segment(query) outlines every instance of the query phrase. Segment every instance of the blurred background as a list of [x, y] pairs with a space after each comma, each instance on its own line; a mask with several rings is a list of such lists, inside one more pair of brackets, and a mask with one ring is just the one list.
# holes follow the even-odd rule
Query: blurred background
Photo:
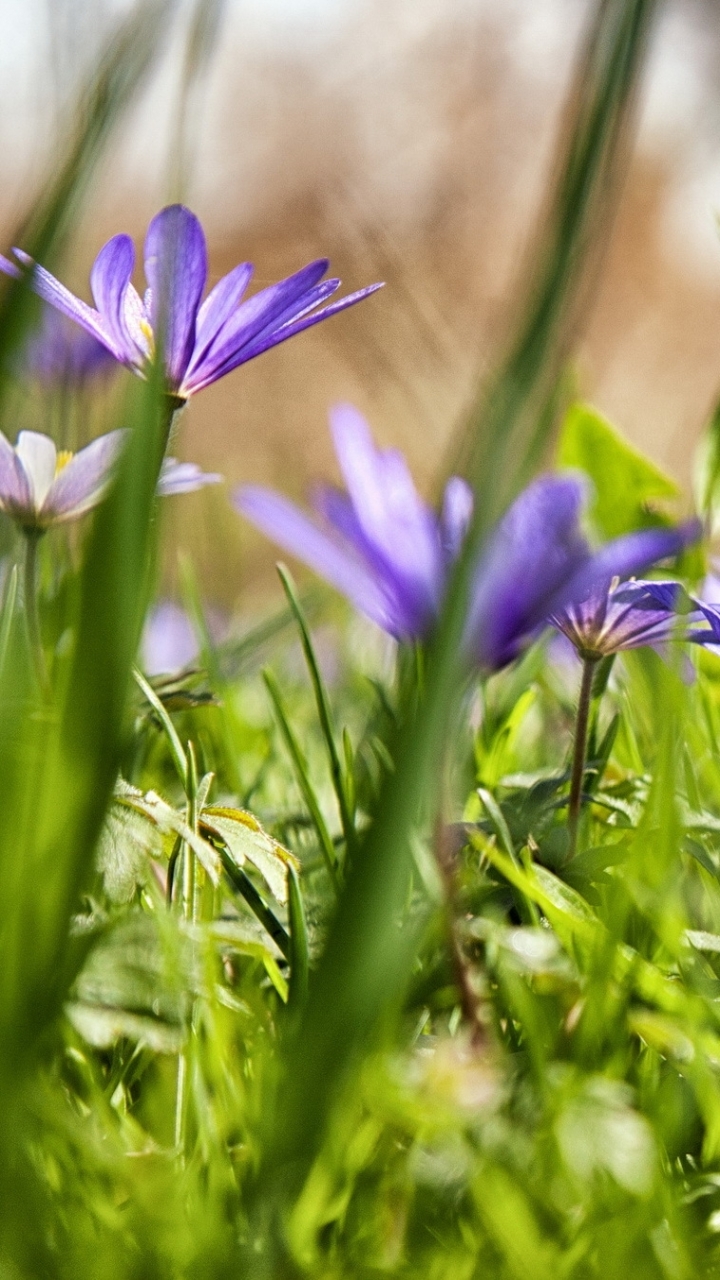
[[[181, 198], [199, 214], [208, 234], [212, 280], [243, 259], [255, 261], [257, 287], [287, 275], [313, 257], [327, 255], [346, 292], [382, 278], [388, 287], [371, 300], [248, 364], [192, 401], [184, 416], [180, 453], [235, 482], [268, 481], [299, 498], [313, 476], [335, 474], [325, 417], [329, 403], [347, 398], [366, 412], [380, 440], [406, 449], [421, 486], [431, 494], [482, 377], [499, 350], [528, 240], [536, 223], [588, 8], [582, 0], [207, 0], [176, 5], [165, 48], [142, 97], [114, 137], [82, 215], [63, 278], [87, 298], [89, 265], [105, 239], [122, 229], [141, 239], [150, 216], [169, 199]], [[601, 279], [595, 289], [574, 372], [580, 392], [688, 487], [694, 446], [720, 385], [720, 12], [716, 0], [670, 0], [657, 31], [641, 102], [639, 136]], [[4, 247], [60, 151], [68, 111], [79, 82], [113, 25], [132, 6], [107, 0], [0, 0], [0, 222]], [[209, 491], [168, 505], [170, 586], [177, 547], [192, 552], [209, 596], [222, 603], [258, 597], [269, 585], [274, 551], [235, 516], [224, 492]]]

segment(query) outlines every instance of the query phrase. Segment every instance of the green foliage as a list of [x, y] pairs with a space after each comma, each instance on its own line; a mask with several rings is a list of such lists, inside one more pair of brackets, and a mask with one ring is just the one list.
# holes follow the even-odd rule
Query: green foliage
[[644, 455], [622, 438], [619, 432], [593, 407], [576, 403], [567, 412], [559, 439], [558, 462], [560, 466], [580, 469], [590, 477], [593, 483], [592, 518], [603, 538], [613, 538], [643, 527], [668, 522], [656, 505], [658, 500], [672, 500], [679, 496], [678, 486]]
[[[77, 547], [47, 534], [54, 576], [41, 572], [41, 636], [52, 693], [39, 689], [23, 629], [23, 595], [15, 568], [6, 575], [0, 620], [0, 903], [0, 1275], [11, 1277], [268, 1277], [572, 1280], [689, 1280], [720, 1275], [720, 668], [716, 654], [701, 653], [692, 684], [651, 651], [599, 665], [593, 685], [578, 848], [573, 855], [567, 820], [572, 721], [579, 674], [541, 641], [510, 668], [487, 680], [465, 669], [459, 645], [473, 554], [547, 443], [580, 301], [586, 255], [604, 231], [608, 192], [654, 5], [645, 0], [600, 3], [572, 101], [566, 150], [508, 354], [483, 394], [467, 451], [478, 494], [475, 526], [430, 646], [399, 654], [394, 672], [361, 673], [345, 642], [353, 623], [333, 630], [334, 678], [326, 675], [317, 639], [318, 597], [301, 601], [287, 570], [280, 570], [288, 608], [236, 638], [213, 644], [193, 563], [181, 565], [182, 593], [200, 645], [199, 669], [152, 679], [133, 669], [156, 564], [155, 488], [173, 411], [158, 384], [139, 385], [121, 407], [133, 434], [113, 489]], [[660, 517], [652, 504], [676, 497], [675, 487], [592, 410], [575, 405], [565, 421], [559, 456], [594, 479], [596, 526], [609, 537]], [[155, 6], [107, 54], [92, 117], [42, 208], [33, 244], [59, 246], [103, 140], [154, 53]], [[189, 96], [202, 69], [218, 6], [192, 23], [184, 92]], [[10, 347], [23, 327], [23, 291], [11, 290], [0, 318], [0, 346]]]

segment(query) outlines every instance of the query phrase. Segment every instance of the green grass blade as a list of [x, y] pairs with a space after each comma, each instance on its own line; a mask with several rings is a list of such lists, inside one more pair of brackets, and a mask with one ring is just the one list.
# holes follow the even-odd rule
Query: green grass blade
[[291, 968], [289, 996], [292, 1007], [302, 1007], [307, 997], [309, 973], [309, 943], [307, 925], [298, 874], [292, 864], [288, 868], [288, 910], [290, 933], [290, 952], [289, 957]]
[[337, 891], [338, 885], [336, 853], [311, 781], [309, 777], [306, 760], [285, 712], [282, 696], [279, 686], [272, 672], [265, 668], [263, 678], [269, 693], [285, 745], [292, 761], [297, 780], [317, 833], [321, 851], [333, 886]]
[[333, 785], [337, 799], [347, 852], [352, 857], [357, 845], [357, 837], [348, 799], [346, 782], [337, 747], [332, 712], [327, 692], [317, 660], [308, 625], [290, 572], [283, 563], [278, 563], [276, 567], [291, 609], [298, 625], [303, 650], [313, 688], [320, 723], [327, 751]]

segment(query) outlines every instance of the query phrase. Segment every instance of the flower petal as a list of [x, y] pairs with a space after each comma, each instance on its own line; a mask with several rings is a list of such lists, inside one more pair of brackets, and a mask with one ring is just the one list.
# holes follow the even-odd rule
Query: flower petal
[[450, 560], [455, 559], [459, 553], [471, 522], [474, 502], [473, 490], [465, 479], [453, 475], [448, 481], [445, 488], [441, 516], [441, 533], [443, 546]]
[[14, 449], [1, 431], [0, 434], [0, 508], [13, 512], [31, 511], [33, 507], [32, 492], [24, 469]]
[[182, 387], [185, 394], [196, 391], [223, 376], [245, 360], [244, 350], [256, 336], [282, 317], [297, 303], [302, 310], [304, 297], [318, 282], [328, 269], [328, 259], [322, 259], [311, 263], [290, 277], [255, 294], [235, 309], [219, 330], [214, 341], [203, 357], [193, 358]]
[[171, 388], [179, 388], [189, 364], [195, 343], [197, 315], [207, 276], [207, 253], [205, 237], [199, 219], [181, 204], [165, 207], [150, 223], [145, 242], [145, 273], [151, 292], [151, 322], [157, 344], [162, 347], [166, 377]]
[[111, 238], [99, 252], [92, 267], [90, 279], [91, 289], [96, 306], [108, 331], [111, 335], [117, 349], [123, 351], [125, 360], [132, 359], [135, 351], [124, 321], [124, 303], [134, 267], [135, 253], [133, 242], [128, 235], [120, 234]]
[[185, 611], [172, 601], [162, 601], [155, 606], [148, 618], [144, 629], [141, 646], [143, 668], [147, 674], [152, 675], [175, 672], [186, 667], [198, 656], [198, 643], [190, 621]]
[[[245, 345], [214, 374], [210, 381], [216, 380], [240, 365], [258, 356], [318, 323], [350, 307], [384, 287], [383, 283], [377, 283], [338, 300], [326, 307], [307, 315], [305, 308], [301, 313], [302, 318], [288, 322], [277, 328], [271, 327]], [[209, 383], [203, 371], [198, 371], [198, 378], [202, 374], [202, 381], [192, 389], [196, 390]]]
[[609, 585], [613, 577], [624, 578], [643, 571], [655, 563], [674, 556], [701, 537], [702, 528], [699, 521], [692, 520], [674, 528], [661, 528], [642, 530], [617, 538], [604, 545], [559, 586], [556, 598], [549, 612], [554, 612], [568, 603], [582, 600], [592, 589], [605, 582]]
[[375, 581], [385, 601], [383, 627], [396, 638], [408, 640], [419, 638], [427, 632], [434, 619], [437, 608], [437, 601], [393, 569], [374, 544], [368, 540], [358, 520], [356, 512], [347, 494], [331, 486], [319, 485], [314, 490], [314, 506], [324, 520], [340, 535], [340, 539], [360, 557]]
[[399, 451], [376, 449], [369, 426], [359, 411], [351, 405], [338, 405], [330, 411], [330, 422], [337, 456], [352, 504], [365, 537], [387, 569], [411, 594], [422, 602], [424, 613], [437, 610], [444, 583], [445, 569], [436, 517], [417, 492], [405, 459]]
[[100, 314], [86, 303], [74, 295], [44, 268], [35, 263], [31, 257], [19, 249], [13, 250], [21, 264], [30, 271], [30, 282], [33, 289], [42, 299], [80, 325], [99, 340], [121, 364], [125, 359], [125, 351], [116, 342]]
[[495, 670], [511, 660], [544, 622], [560, 590], [578, 569], [586, 565], [591, 552], [580, 530], [578, 520], [586, 489], [581, 480], [573, 476], [545, 475], [532, 482], [513, 503], [488, 539], [477, 568], [468, 615], [466, 639], [469, 650], [482, 665]]
[[334, 586], [360, 610], [368, 615], [384, 629], [392, 632], [392, 624], [385, 595], [359, 555], [323, 529], [291, 502], [273, 491], [259, 486], [244, 486], [235, 493], [233, 500], [236, 509], [290, 554], [303, 561]]
[[253, 274], [253, 266], [249, 263], [243, 263], [236, 267], [218, 281], [200, 307], [197, 318], [195, 346], [190, 367], [196, 367], [204, 358], [210, 346], [223, 326], [230, 318], [238, 306]]
[[163, 462], [157, 488], [158, 496], [172, 496], [196, 491], [208, 485], [219, 483], [223, 482], [223, 476], [217, 473], [205, 473], [195, 463], [181, 462], [172, 457], [166, 457]]
[[118, 429], [99, 437], [76, 454], [58, 474], [51, 485], [40, 512], [41, 519], [49, 523], [59, 523], [74, 519], [87, 512], [100, 502], [112, 479], [117, 458], [129, 433], [127, 429]]
[[39, 511], [52, 484], [55, 474], [57, 459], [57, 451], [53, 440], [47, 435], [31, 431], [21, 431], [15, 447], [16, 454], [21, 463], [27, 478], [31, 492], [33, 505]]

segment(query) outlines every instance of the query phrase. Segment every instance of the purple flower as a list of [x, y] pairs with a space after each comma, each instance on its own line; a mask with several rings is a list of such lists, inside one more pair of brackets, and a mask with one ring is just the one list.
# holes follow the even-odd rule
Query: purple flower
[[[165, 207], [151, 222], [145, 240], [144, 258], [147, 289], [142, 299], [131, 282], [135, 261], [135, 249], [129, 235], [116, 235], [103, 246], [94, 263], [90, 279], [95, 309], [79, 299], [21, 250], [13, 250], [21, 267], [29, 270], [32, 287], [46, 302], [77, 323], [104, 346], [116, 360], [144, 378], [158, 348], [162, 348], [167, 391], [182, 400], [214, 382], [242, 364], [292, 336], [365, 298], [382, 286], [375, 284], [326, 306], [321, 305], [340, 287], [339, 279], [322, 280], [329, 266], [327, 259], [316, 260], [288, 278], [242, 301], [253, 271], [249, 263], [240, 264], [218, 282], [202, 302], [207, 276], [206, 240], [198, 219], [181, 204]], [[0, 256], [0, 270], [17, 278], [23, 273], [16, 264]]]
[[68, 452], [58, 452], [52, 439], [46, 435], [31, 431], [20, 432], [15, 448], [0, 432], [0, 508], [26, 530], [42, 531], [53, 525], [76, 519], [98, 505], [105, 493], [126, 434], [123, 430], [116, 430], [100, 437], [74, 455]]
[[88, 332], [74, 324], [64, 315], [50, 307], [45, 307], [40, 327], [30, 336], [22, 352], [20, 363], [25, 372], [45, 383], [58, 383], [68, 386], [78, 386], [100, 375], [108, 373], [115, 365], [113, 357], [106, 347]]
[[[102, 499], [112, 479], [116, 463], [128, 433], [126, 429], [118, 429], [96, 439], [76, 454], [66, 451], [58, 451], [53, 440], [45, 434], [29, 431], [20, 432], [15, 448], [0, 432], [0, 509], [8, 514], [24, 529], [40, 532], [54, 525], [76, 519], [97, 506]], [[223, 480], [218, 474], [202, 472], [195, 464], [178, 462], [175, 458], [165, 458], [157, 488], [159, 497], [186, 493]]]
[[468, 624], [468, 648], [482, 667], [495, 671], [509, 662], [560, 612], [607, 594], [613, 578], [629, 576], [675, 554], [699, 536], [701, 526], [695, 521], [675, 529], [648, 529], [617, 538], [593, 553], [581, 532], [579, 520], [586, 493], [583, 481], [572, 476], [545, 475], [532, 482], [516, 499], [489, 538], [477, 568]]
[[[614, 580], [609, 584], [599, 584], [582, 599], [569, 603], [550, 618], [550, 622], [568, 638], [582, 658], [593, 660], [625, 650], [651, 645], [663, 645], [670, 640], [691, 638], [694, 633], [688, 632], [687, 625], [700, 619], [700, 613], [693, 608], [681, 585], [674, 581], [658, 582], [633, 581], [625, 583]], [[684, 621], [680, 622], [680, 614], [685, 614]]]
[[180, 462], [174, 458], [168, 456], [163, 461], [157, 488], [158, 495], [164, 497], [193, 492], [203, 487], [222, 482], [223, 478], [219, 473], [204, 473], [195, 463]]
[[142, 669], [151, 676], [176, 672], [188, 666], [198, 657], [198, 643], [193, 627], [186, 613], [178, 604], [165, 600], [156, 605], [146, 621], [141, 644]]
[[471, 515], [472, 499], [468, 485], [455, 476], [447, 484], [439, 517], [418, 495], [404, 457], [396, 450], [375, 448], [368, 423], [352, 405], [337, 406], [329, 417], [336, 451], [347, 491], [320, 485], [315, 494], [315, 513], [309, 516], [277, 492], [256, 486], [243, 486], [234, 497], [236, 508], [285, 550], [306, 563], [350, 599], [355, 606], [397, 639], [412, 640], [426, 633], [438, 613], [445, 587], [448, 567], [457, 553]]

